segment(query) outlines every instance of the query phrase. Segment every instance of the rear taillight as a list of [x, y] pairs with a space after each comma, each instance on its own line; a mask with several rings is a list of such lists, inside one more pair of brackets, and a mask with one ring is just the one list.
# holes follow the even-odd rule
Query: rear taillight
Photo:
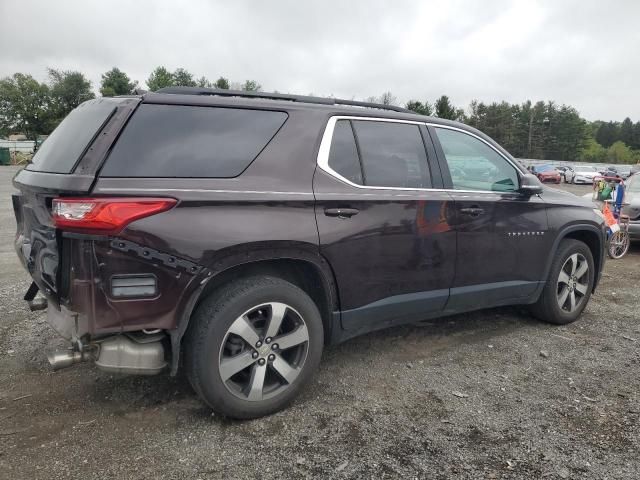
[[136, 220], [169, 210], [178, 202], [174, 199], [168, 198], [55, 198], [52, 203], [52, 211], [53, 221], [56, 227], [63, 230], [81, 233], [90, 233], [108, 235], [118, 234], [127, 225]]

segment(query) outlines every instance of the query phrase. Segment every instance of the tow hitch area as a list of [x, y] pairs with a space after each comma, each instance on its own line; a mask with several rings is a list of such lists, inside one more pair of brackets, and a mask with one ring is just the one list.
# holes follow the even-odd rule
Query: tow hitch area
[[35, 298], [40, 288], [33, 281], [29, 288], [25, 294], [24, 299], [28, 304], [30, 311], [37, 311], [44, 310], [48, 307], [48, 302], [46, 298], [42, 297]]

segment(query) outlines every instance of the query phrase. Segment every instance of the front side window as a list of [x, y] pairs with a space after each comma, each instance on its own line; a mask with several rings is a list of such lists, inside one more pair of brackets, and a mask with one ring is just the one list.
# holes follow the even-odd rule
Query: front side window
[[517, 190], [519, 186], [519, 178], [516, 168], [503, 157], [481, 140], [459, 131], [437, 127], [435, 129], [449, 168], [454, 190], [474, 190], [504, 192], [512, 192]]
[[363, 168], [365, 185], [374, 186], [408, 188], [427, 188], [431, 186], [430, 177], [428, 172], [426, 151], [418, 125], [400, 123], [357, 120], [352, 122], [359, 148]]

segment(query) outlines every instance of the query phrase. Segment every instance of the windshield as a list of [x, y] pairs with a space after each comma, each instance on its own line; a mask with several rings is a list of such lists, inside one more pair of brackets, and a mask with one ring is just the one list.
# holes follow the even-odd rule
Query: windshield
[[628, 182], [626, 186], [627, 191], [634, 192], [640, 192], [640, 177], [636, 176], [633, 176]]
[[584, 172], [595, 172], [597, 171], [594, 167], [590, 166], [577, 166], [579, 167], [575, 167], [576, 172], [577, 171]]
[[554, 167], [550, 165], [542, 165], [540, 166], [536, 166], [534, 167], [536, 171], [541, 172], [545, 172], [554, 170]]

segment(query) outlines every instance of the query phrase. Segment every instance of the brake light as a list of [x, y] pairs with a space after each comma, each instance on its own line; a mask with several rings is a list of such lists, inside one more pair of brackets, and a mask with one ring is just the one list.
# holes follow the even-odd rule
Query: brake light
[[52, 204], [53, 221], [56, 227], [63, 230], [81, 233], [91, 233], [107, 235], [113, 235], [118, 233], [127, 225], [133, 221], [169, 210], [178, 202], [171, 198], [55, 198]]

